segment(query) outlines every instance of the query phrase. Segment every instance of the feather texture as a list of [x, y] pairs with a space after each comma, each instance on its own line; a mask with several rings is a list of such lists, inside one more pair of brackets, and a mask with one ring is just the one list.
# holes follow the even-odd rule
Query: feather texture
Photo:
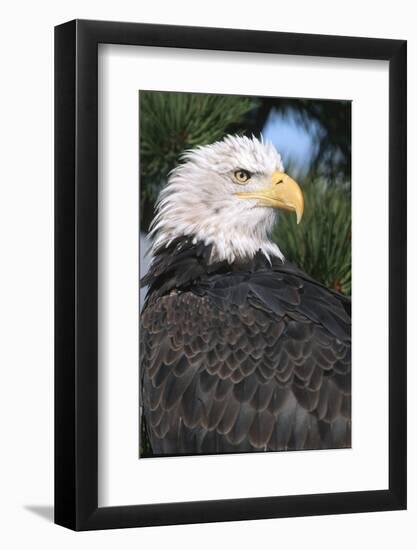
[[141, 317], [141, 399], [150, 441], [155, 455], [192, 454], [271, 450], [290, 450], [347, 447], [351, 445], [350, 305], [349, 300], [317, 283], [295, 267], [276, 259], [269, 263], [261, 253], [248, 262], [209, 264], [210, 248], [187, 239], [180, 239], [158, 253], [151, 269], [143, 282], [150, 286], [147, 302]]

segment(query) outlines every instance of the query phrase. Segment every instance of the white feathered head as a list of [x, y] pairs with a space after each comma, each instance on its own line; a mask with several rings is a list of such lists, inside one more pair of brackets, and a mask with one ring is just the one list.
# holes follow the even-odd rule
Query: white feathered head
[[169, 243], [177, 237], [186, 236], [213, 246], [212, 260], [225, 260], [232, 262], [238, 259], [252, 258], [260, 249], [266, 256], [277, 256], [283, 259], [283, 255], [277, 245], [269, 239], [276, 217], [277, 209], [295, 211], [298, 223], [302, 216], [304, 207], [303, 194], [297, 183], [284, 172], [281, 157], [272, 144], [261, 141], [253, 137], [227, 136], [223, 140], [185, 152], [182, 157], [183, 162], [170, 173], [167, 184], [160, 193], [156, 207], [156, 215], [151, 226], [151, 235], [154, 250]]

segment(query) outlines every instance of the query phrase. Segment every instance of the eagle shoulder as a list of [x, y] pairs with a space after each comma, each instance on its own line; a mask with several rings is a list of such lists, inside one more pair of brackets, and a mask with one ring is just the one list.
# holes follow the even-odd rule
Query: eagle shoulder
[[154, 454], [179, 454], [345, 447], [350, 447], [350, 321], [344, 300], [290, 267], [276, 266], [252, 272], [241, 271], [213, 274], [196, 282], [183, 291], [174, 290], [149, 300], [141, 317], [141, 358], [142, 404]]

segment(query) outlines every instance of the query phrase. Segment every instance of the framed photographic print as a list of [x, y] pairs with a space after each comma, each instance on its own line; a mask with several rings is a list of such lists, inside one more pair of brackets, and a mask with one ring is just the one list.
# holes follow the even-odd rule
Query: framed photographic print
[[76, 20], [55, 27], [55, 112], [56, 202], [55, 523], [81, 530], [405, 509], [406, 501], [406, 41]]

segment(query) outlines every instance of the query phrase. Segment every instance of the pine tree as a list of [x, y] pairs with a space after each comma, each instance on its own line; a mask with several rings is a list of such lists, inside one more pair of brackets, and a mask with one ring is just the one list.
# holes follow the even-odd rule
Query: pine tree
[[334, 184], [330, 185], [321, 179], [312, 179], [306, 178], [303, 184], [303, 191], [305, 203], [304, 216], [301, 223], [297, 226], [295, 215], [281, 213], [275, 228], [273, 236], [287, 259], [297, 265], [312, 277], [329, 287], [347, 295], [351, 295], [351, 212], [350, 191], [348, 187]]

